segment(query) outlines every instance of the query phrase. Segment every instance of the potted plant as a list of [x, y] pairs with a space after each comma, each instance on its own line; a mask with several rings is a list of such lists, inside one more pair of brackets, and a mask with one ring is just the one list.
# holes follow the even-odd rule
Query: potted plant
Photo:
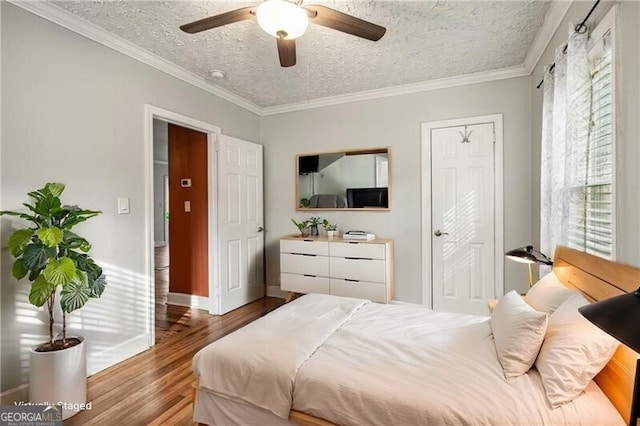
[[[34, 202], [23, 204], [29, 212], [0, 211], [0, 215], [16, 216], [29, 222], [29, 227], [17, 230], [9, 237], [7, 246], [15, 260], [12, 269], [12, 275], [19, 280], [26, 278], [32, 283], [28, 298], [30, 303], [37, 307], [47, 306], [49, 340], [30, 350], [29, 398], [31, 402], [63, 402], [63, 419], [79, 412], [79, 407], [86, 403], [86, 351], [84, 337], [66, 335], [66, 315], [84, 306], [89, 299], [101, 297], [107, 283], [101, 267], [87, 254], [91, 247], [87, 240], [72, 231], [73, 227], [102, 212], [82, 209], [76, 206], [62, 205], [60, 197], [66, 186], [59, 183], [48, 183], [42, 188], [28, 193]], [[54, 337], [54, 324], [57, 305], [62, 310], [62, 329], [60, 338]]]
[[309, 208], [310, 206], [310, 199], [308, 198], [301, 198], [299, 203], [299, 207], [302, 208]]
[[333, 238], [333, 237], [338, 235], [337, 226], [339, 225], [335, 224], [331, 224], [327, 219], [323, 219], [322, 225], [326, 232], [328, 238]]
[[309, 221], [305, 220], [301, 222], [296, 222], [292, 217], [291, 220], [301, 233], [303, 238], [304, 237], [308, 237], [309, 235], [309, 231], [308, 222]]
[[318, 227], [322, 222], [322, 221], [320, 217], [310, 217], [308, 221], [308, 225], [310, 229], [310, 232], [311, 236], [315, 236], [319, 235], [318, 228]]

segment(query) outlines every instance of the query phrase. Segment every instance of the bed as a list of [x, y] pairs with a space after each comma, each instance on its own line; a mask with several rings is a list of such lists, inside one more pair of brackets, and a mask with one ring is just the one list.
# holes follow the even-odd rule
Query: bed
[[[330, 425], [449, 424], [624, 424], [629, 415], [635, 364], [638, 354], [621, 344], [603, 369], [578, 397], [553, 409], [547, 399], [541, 377], [536, 368], [514, 379], [507, 380], [497, 356], [490, 318], [446, 313], [398, 305], [383, 305], [361, 300], [324, 295], [306, 295], [204, 348], [194, 358], [194, 372], [198, 381], [193, 420], [206, 424]], [[557, 247], [553, 273], [564, 286], [580, 291], [590, 302], [635, 290], [640, 277], [638, 269], [608, 261], [564, 247]]]

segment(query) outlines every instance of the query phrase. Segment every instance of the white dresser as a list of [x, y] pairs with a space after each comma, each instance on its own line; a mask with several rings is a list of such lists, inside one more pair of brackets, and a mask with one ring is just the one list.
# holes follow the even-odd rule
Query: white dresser
[[340, 238], [329, 239], [323, 236], [304, 238], [296, 235], [282, 238], [280, 244], [281, 289], [293, 293], [320, 293], [351, 297], [363, 298], [382, 303], [388, 303], [393, 297], [393, 249], [391, 240], [381, 239], [362, 241], [344, 240]]

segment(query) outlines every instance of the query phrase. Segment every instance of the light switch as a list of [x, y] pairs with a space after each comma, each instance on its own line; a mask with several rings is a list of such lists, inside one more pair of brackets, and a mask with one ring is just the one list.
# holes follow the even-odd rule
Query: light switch
[[184, 201], [184, 210], [185, 212], [189, 212], [191, 211], [190, 202], [191, 201]]
[[130, 212], [129, 202], [129, 198], [127, 197], [118, 197], [117, 202], [118, 200], [118, 214], [129, 214]]

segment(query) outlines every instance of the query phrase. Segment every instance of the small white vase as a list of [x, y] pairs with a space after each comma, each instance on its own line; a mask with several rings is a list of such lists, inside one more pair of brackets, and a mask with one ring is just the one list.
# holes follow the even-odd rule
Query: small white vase
[[331, 231], [329, 230], [325, 232], [327, 232], [327, 237], [330, 239], [334, 239], [332, 238], [337, 237], [339, 236], [339, 232], [337, 230]]
[[86, 345], [84, 337], [72, 336], [80, 340], [78, 345], [62, 350], [47, 352], [37, 352], [33, 348], [30, 353], [29, 384], [29, 402], [45, 402], [53, 404], [63, 403], [63, 420], [77, 414], [86, 404], [87, 376], [86, 361]]

